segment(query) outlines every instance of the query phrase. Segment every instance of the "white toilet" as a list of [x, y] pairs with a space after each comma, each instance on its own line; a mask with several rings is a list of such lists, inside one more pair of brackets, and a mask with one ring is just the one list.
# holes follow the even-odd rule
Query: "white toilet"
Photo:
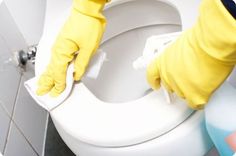
[[[195, 21], [200, 0], [114, 0], [106, 6], [105, 12], [108, 22], [106, 31], [100, 48], [107, 53], [107, 60], [102, 68], [99, 76], [96, 80], [84, 78], [82, 82], [75, 85], [69, 98], [62, 104], [50, 113], [54, 123], [59, 133], [67, 145], [76, 155], [83, 156], [169, 156], [177, 155], [186, 156], [202, 156], [207, 153], [212, 146], [212, 142], [207, 134], [204, 124], [204, 117], [202, 111], [193, 111], [188, 108], [184, 101], [178, 99], [172, 104], [167, 104], [161, 90], [157, 91], [151, 91], [145, 79], [145, 71], [135, 71], [132, 67], [132, 62], [141, 55], [146, 40], [149, 36], [179, 31], [189, 28]], [[67, 0], [48, 0], [45, 25], [44, 34], [39, 44], [52, 44], [57, 33], [69, 12], [72, 2]], [[42, 73], [50, 58], [44, 51], [37, 54], [36, 61], [36, 75]]]

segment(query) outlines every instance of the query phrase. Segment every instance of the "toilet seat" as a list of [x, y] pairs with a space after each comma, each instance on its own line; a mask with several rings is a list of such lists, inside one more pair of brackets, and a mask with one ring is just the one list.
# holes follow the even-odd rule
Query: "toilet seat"
[[103, 102], [96, 98], [87, 88], [82, 82], [78, 84], [76, 84], [70, 97], [60, 106], [51, 112], [52, 117], [54, 122], [61, 124], [65, 132], [86, 143], [98, 146], [107, 147], [118, 147], [138, 144], [157, 137], [164, 134], [177, 126], [190, 116], [193, 111], [188, 108], [183, 100], [177, 98], [175, 102], [171, 104], [167, 104], [162, 91], [154, 91], [143, 97], [132, 102], [115, 104]]
[[[120, 147], [138, 144], [158, 137], [167, 133], [186, 120], [194, 112], [188, 108], [183, 100], [177, 99], [175, 103], [171, 104], [166, 103], [161, 91], [154, 92], [154, 91], [143, 97], [130, 102], [117, 104], [113, 103], [104, 102], [95, 97], [91, 91], [86, 87], [84, 83], [79, 83], [75, 85], [70, 97], [65, 102], [50, 113], [54, 122], [58, 126], [68, 135], [72, 136], [78, 140], [95, 146], [106, 147]], [[170, 3], [176, 7], [181, 9], [180, 14], [182, 17], [182, 24], [183, 28], [187, 28], [190, 22], [186, 14], [187, 9], [183, 9], [181, 3], [194, 3], [186, 1], [179, 2], [174, 0], [169, 0], [168, 3]], [[44, 60], [44, 62], [48, 62], [49, 58], [42, 55], [36, 58], [36, 75], [41, 74], [46, 64], [39, 64], [40, 60]], [[113, 0], [115, 1], [106, 7], [109, 9], [118, 4], [129, 1], [117, 0]], [[105, 34], [104, 41], [105, 41], [117, 34]], [[53, 28], [51, 34], [56, 35], [57, 28]], [[50, 29], [44, 32], [46, 35]], [[47, 42], [47, 44], [51, 44], [51, 42]]]

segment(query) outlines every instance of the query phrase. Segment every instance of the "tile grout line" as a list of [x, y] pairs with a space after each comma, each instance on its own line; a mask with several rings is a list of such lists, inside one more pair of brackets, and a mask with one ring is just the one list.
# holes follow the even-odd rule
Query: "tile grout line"
[[[9, 124], [7, 134], [7, 139], [5, 141], [4, 145], [3, 154], [5, 153], [6, 143], [7, 145], [7, 140], [9, 140], [8, 137], [9, 134], [12, 126], [11, 127], [12, 122], [16, 127], [18, 130], [23, 136], [27, 142], [31, 147], [33, 150], [37, 155], [38, 156], [39, 156], [38, 152], [35, 150], [33, 146], [21, 130], [15, 122], [10, 116], [3, 106], [2, 107], [2, 103], [0, 100], [0, 106], [3, 110], [7, 116], [10, 120], [9, 119]], [[44, 152], [47, 134], [46, 135], [47, 131], [48, 123], [49, 114], [46, 116], [48, 116], [47, 118], [45, 130], [44, 141], [43, 147], [42, 156], [44, 155]]]
[[39, 156], [38, 152], [37, 152], [33, 146], [24, 134], [18, 126], [14, 121], [15, 120], [12, 120], [12, 124], [13, 122], [14, 124], [17, 129], [21, 134], [29, 145], [35, 153], [37, 156]]
[[[22, 73], [20, 78], [18, 87], [15, 99], [14, 98], [14, 103], [13, 110], [11, 114], [11, 115], [7, 112], [8, 117], [10, 118], [10, 122], [7, 134], [7, 140], [6, 138], [3, 150], [3, 155], [6, 151], [6, 149], [7, 143], [9, 139], [10, 135], [10, 131], [12, 127], [12, 124], [14, 124], [17, 129], [21, 134], [32, 149], [36, 154], [38, 156], [39, 156], [38, 152], [35, 149], [24, 134], [20, 129], [13, 119], [13, 118], [15, 111], [16, 104], [19, 94], [19, 93], [21, 86], [21, 82], [23, 78], [23, 77]], [[4, 107], [4, 111], [6, 111], [5, 109]], [[2, 105], [1, 107], [3, 107]]]
[[4, 144], [3, 153], [1, 154], [5, 155], [7, 144], [8, 141], [10, 136], [10, 132], [12, 128], [11, 124], [12, 126], [12, 120], [10, 120], [9, 127], [8, 128], [7, 137]]
[[19, 89], [18, 87], [17, 95], [14, 102], [14, 105], [11, 117], [11, 122], [14, 123], [14, 124], [17, 129], [21, 134], [32, 149], [36, 154], [38, 156], [39, 156], [38, 152], [36, 150], [33, 146], [28, 139], [21, 130], [18, 125], [14, 120], [13, 118], [15, 113], [15, 109], [18, 97], [19, 97], [19, 93], [20, 89], [23, 84], [22, 79], [23, 81], [23, 74], [22, 72], [19, 84]]
[[[14, 108], [15, 103], [18, 93], [20, 85], [22, 73], [19, 71], [20, 77], [18, 84], [16, 95], [14, 100], [14, 104], [13, 107]], [[9, 117], [11, 120], [11, 117], [12, 113], [8, 112], [7, 108], [5, 108], [4, 103], [4, 102], [0, 100], [0, 103], [2, 103], [2, 107]], [[0, 38], [1, 38], [5, 45], [7, 45], [8, 45], [5, 38], [1, 35], [3, 34], [0, 34]], [[14, 51], [13, 53], [12, 50], [7, 46], [6, 47], [8, 51], [14, 55]], [[16, 68], [18, 68], [17, 66]], [[13, 113], [13, 109], [12, 110]]]
[[43, 152], [42, 150], [42, 156], [46, 155], [45, 154], [45, 150], [47, 135], [48, 126], [49, 122], [49, 116], [51, 115], [47, 112], [46, 126], [45, 129], [44, 136], [43, 149], [42, 148]]
[[[3, 106], [5, 105], [1, 105], [1, 106], [9, 118], [10, 119], [8, 128], [7, 135], [4, 145], [3, 150], [3, 154], [5, 153], [7, 142], [9, 138], [11, 127], [12, 118], [11, 115], [13, 114], [8, 112], [8, 110]], [[21, 72], [19, 72], [20, 76], [19, 83], [18, 81], [18, 86], [16, 94], [14, 101], [14, 105], [13, 108], [14, 109], [15, 104], [18, 94], [20, 88], [20, 84], [22, 76]], [[8, 45], [4, 37], [0, 34], [0, 38], [4, 41], [6, 45]], [[11, 52], [11, 49], [7, 46], [6, 46], [9, 51]], [[4, 104], [3, 103], [1, 100], [0, 103]], [[12, 113], [14, 111], [12, 109]]]
[[10, 114], [9, 113], [5, 107], [4, 106], [3, 102], [0, 100], [0, 106], [8, 118], [11, 120]]
[[22, 79], [22, 74], [20, 73], [21, 76], [20, 77], [18, 88], [16, 94], [14, 101], [14, 104], [13, 109], [11, 114], [7, 114], [10, 115], [10, 122], [7, 134], [7, 138], [6, 138], [3, 150], [3, 154], [5, 154], [7, 143], [9, 139], [10, 135], [10, 133], [12, 122], [12, 118], [16, 103], [17, 98], [19, 94], [20, 87], [20, 83]]
[[[4, 145], [3, 150], [3, 155], [4, 155], [6, 150], [8, 139], [9, 141], [11, 127], [12, 127], [13, 120], [13, 116], [15, 109], [16, 101], [18, 97], [21, 84], [22, 76], [23, 76], [22, 72], [19, 72], [20, 76], [19, 83], [14, 101], [14, 105], [13, 108], [12, 113], [9, 113], [3, 105], [2, 106], [0, 102], [0, 104], [3, 109], [6, 113], [7, 115], [10, 119], [8, 128], [7, 135]], [[12, 52], [12, 51], [9, 47], [7, 43], [5, 38], [1, 35], [3, 34], [0, 34], [0, 38], [4, 41], [7, 46], [6, 46], [9, 51]], [[14, 19], [13, 19], [12, 15], [7, 7], [5, 3], [3, 5], [5, 6], [7, 10], [14, 22], [15, 25], [16, 23]], [[26, 43], [26, 41], [23, 35], [20, 31], [18, 31], [23, 40], [23, 42], [26, 44], [24, 45], [28, 45]], [[19, 29], [17, 25], [15, 26]], [[36, 154], [38, 155], [37, 151]], [[33, 149], [35, 152], [34, 148]]]

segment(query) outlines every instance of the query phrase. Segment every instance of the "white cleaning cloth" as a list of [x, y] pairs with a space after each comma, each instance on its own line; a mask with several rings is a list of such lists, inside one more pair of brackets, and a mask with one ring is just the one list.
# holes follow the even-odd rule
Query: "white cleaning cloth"
[[[50, 62], [52, 53], [51, 51], [56, 39], [57, 39], [58, 35], [60, 32], [66, 21], [69, 17], [70, 15], [71, 9], [70, 7], [57, 12], [56, 16], [48, 16], [53, 19], [51, 19], [47, 22], [45, 23], [44, 28], [43, 34], [41, 38], [37, 47], [37, 51], [35, 63], [35, 72], [36, 76], [42, 74], [45, 70]], [[98, 49], [97, 51], [91, 60], [88, 69], [87, 67], [87, 72], [83, 76], [95, 79], [96, 79], [103, 63], [106, 59], [106, 54], [102, 49]], [[53, 11], [47, 10], [50, 12], [49, 15]], [[53, 12], [56, 11], [54, 9]], [[79, 53], [79, 50], [78, 52], [75, 53]]]
[[[32, 97], [39, 105], [45, 109], [50, 112], [51, 111], [58, 106], [64, 102], [70, 94], [72, 90], [74, 82], [73, 75], [74, 70], [74, 66], [72, 62], [69, 66], [67, 71], [66, 86], [65, 90], [57, 97], [52, 97], [47, 94], [43, 96], [39, 96], [36, 94], [37, 86], [38, 88], [37, 82], [38, 84], [39, 77], [35, 77], [25, 82], [24, 84], [27, 90]], [[85, 76], [96, 79], [104, 62], [106, 58], [106, 53], [101, 51], [97, 51], [99, 52], [95, 55], [91, 61], [87, 71], [85, 74]]]
[[[46, 69], [51, 57], [51, 47], [52, 47], [54, 43], [56, 38], [65, 22], [68, 18], [70, 13], [70, 8], [67, 9], [60, 12], [49, 24], [45, 26], [42, 38], [41, 38], [37, 48], [38, 48], [35, 63], [35, 69], [36, 77], [32, 79], [25, 82], [25, 86], [30, 94], [39, 105], [49, 111], [50, 111], [62, 103], [70, 94], [73, 87], [74, 82], [73, 77], [73, 70], [74, 72], [73, 64], [69, 65], [67, 73], [66, 88], [62, 94], [59, 97], [53, 98], [48, 95], [42, 96], [37, 96], [36, 94], [37, 84], [39, 77], [45, 70]], [[106, 59], [106, 53], [99, 49], [90, 62], [89, 66], [87, 69], [87, 71], [84, 76], [87, 77], [95, 79], [97, 78], [101, 68], [103, 64]]]
[[74, 81], [73, 76], [73, 70], [74, 72], [73, 64], [70, 64], [67, 71], [66, 86], [65, 90], [57, 97], [50, 97], [49, 94], [47, 94], [43, 96], [38, 96], [36, 93], [36, 91], [38, 87], [37, 82], [38, 84], [39, 77], [35, 77], [25, 82], [24, 84], [27, 90], [32, 97], [39, 105], [45, 109], [50, 112], [52, 110], [63, 102], [69, 95], [72, 89]]

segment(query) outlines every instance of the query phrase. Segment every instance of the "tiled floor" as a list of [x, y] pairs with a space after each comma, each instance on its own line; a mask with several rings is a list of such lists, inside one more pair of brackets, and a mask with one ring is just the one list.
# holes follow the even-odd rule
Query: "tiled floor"
[[5, 156], [15, 156], [19, 155], [24, 154], [24, 156], [38, 156], [38, 154], [33, 149], [29, 143], [28, 143], [23, 135], [12, 121], [11, 123], [11, 128], [7, 144], [6, 149], [4, 155]]

